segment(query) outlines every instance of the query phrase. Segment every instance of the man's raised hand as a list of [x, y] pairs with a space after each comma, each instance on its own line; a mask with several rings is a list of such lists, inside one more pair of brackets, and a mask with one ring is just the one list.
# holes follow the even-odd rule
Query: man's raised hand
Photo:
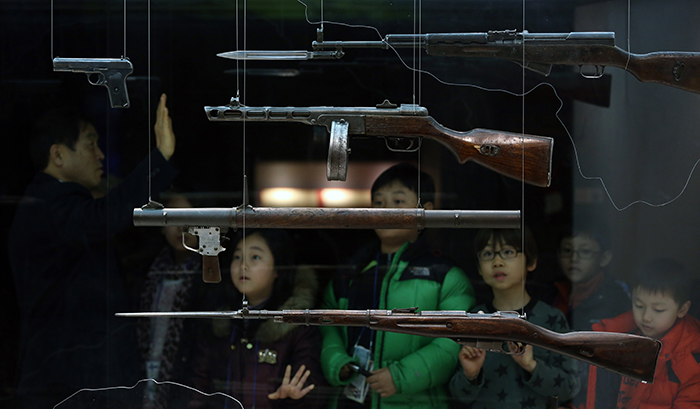
[[156, 145], [159, 150], [165, 159], [169, 160], [175, 149], [175, 136], [172, 128], [172, 124], [166, 104], [167, 97], [162, 93], [157, 110], [157, 119], [154, 128], [156, 139]]

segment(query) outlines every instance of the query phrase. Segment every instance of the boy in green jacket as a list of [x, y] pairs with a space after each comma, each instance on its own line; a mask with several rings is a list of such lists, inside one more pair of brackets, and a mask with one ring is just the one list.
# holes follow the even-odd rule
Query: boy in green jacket
[[[355, 388], [347, 387], [339, 406], [346, 407], [399, 408], [449, 408], [449, 396], [446, 384], [457, 364], [457, 355], [461, 347], [452, 340], [369, 330], [368, 328], [321, 326], [323, 337], [322, 364], [325, 376], [333, 386], [354, 384]], [[475, 303], [473, 290], [465, 273], [429, 247], [416, 230], [376, 229], [378, 241], [358, 251], [348, 265], [358, 267], [339, 272], [329, 285], [324, 296], [323, 309], [388, 309], [418, 307], [422, 310], [469, 310]], [[418, 206], [418, 170], [410, 164], [400, 164], [387, 169], [372, 185], [372, 208], [414, 208]], [[421, 171], [421, 198], [425, 209], [433, 209], [434, 185], [431, 177]], [[349, 364], [354, 363], [369, 369], [373, 375], [366, 377], [366, 387], [362, 376], [353, 373]], [[367, 386], [372, 392], [365, 399], [362, 392]]]

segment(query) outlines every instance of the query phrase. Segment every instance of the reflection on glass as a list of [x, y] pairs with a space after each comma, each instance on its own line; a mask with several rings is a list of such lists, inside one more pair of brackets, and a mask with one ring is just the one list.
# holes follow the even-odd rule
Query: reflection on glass
[[187, 403], [197, 396], [198, 402], [203, 402], [205, 407], [234, 409], [239, 408], [243, 409], [241, 402], [234, 397], [221, 392], [211, 393], [205, 393], [186, 385], [168, 381], [158, 381], [154, 379], [142, 379], [132, 386], [122, 386], [88, 389], [82, 389], [55, 405], [53, 409], [153, 409], [157, 407], [148, 397], [153, 391], [163, 396], [168, 396], [169, 400], [164, 407], [169, 408], [187, 408]]

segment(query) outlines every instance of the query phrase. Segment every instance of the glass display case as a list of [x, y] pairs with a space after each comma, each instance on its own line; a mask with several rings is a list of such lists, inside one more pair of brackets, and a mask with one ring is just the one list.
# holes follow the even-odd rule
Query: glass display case
[[[0, 400], [9, 407], [273, 407], [296, 404], [311, 407], [581, 407], [676, 407], [679, 401], [699, 402], [700, 348], [699, 248], [695, 222], [700, 189], [695, 173], [700, 157], [700, 33], [696, 23], [700, 6], [688, 1], [486, 0], [323, 0], [213, 1], [1, 0], [0, 122], [6, 154], [0, 186], [2, 233]], [[483, 311], [515, 310], [528, 320], [556, 332], [607, 331], [648, 336], [663, 342], [653, 383], [643, 383], [538, 347], [515, 356], [462, 348], [451, 340], [356, 328], [330, 329], [234, 319], [137, 318], [115, 317], [114, 312], [181, 311], [236, 311], [245, 299], [252, 309], [397, 309]], [[459, 225], [453, 212], [448, 223], [379, 230], [379, 218], [324, 223], [318, 214], [291, 226], [291, 212], [256, 230], [243, 219], [215, 225], [177, 223], [174, 211], [148, 226], [133, 225], [132, 210], [215, 208], [237, 213], [259, 209], [357, 209], [397, 207], [426, 210], [495, 211], [515, 217], [510, 237], [489, 220]], [[315, 362], [308, 380], [317, 386], [302, 399], [273, 399], [284, 383], [284, 362], [293, 366], [289, 382], [304, 362]], [[80, 146], [50, 132], [66, 118], [74, 118]], [[409, 182], [395, 176], [375, 184], [387, 168], [408, 163]], [[350, 369], [349, 362], [375, 372], [361, 404], [362, 377]], [[268, 254], [267, 285], [251, 275]], [[518, 272], [508, 273], [512, 260], [523, 260]], [[222, 241], [205, 242], [212, 233]], [[81, 178], [87, 172], [100, 181]]]

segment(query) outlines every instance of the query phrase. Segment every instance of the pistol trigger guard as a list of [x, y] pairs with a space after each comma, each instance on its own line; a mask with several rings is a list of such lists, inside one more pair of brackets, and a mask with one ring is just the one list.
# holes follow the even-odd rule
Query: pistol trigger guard
[[[94, 72], [90, 73], [86, 73], [87, 78], [88, 82], [92, 85], [103, 85], [106, 81], [106, 79], [104, 73], [100, 72]], [[92, 76], [96, 76], [97, 78], [94, 82]]]
[[[509, 350], [505, 352], [510, 355], [522, 355], [525, 351], [526, 344], [519, 342], [513, 342], [514, 345], [515, 343], [515, 350], [513, 351]], [[503, 346], [507, 345], [505, 342]]]
[[182, 240], [182, 244], [184, 248], [190, 251], [197, 253], [199, 253], [199, 251], [197, 249], [190, 247], [186, 244], [185, 237], [186, 234], [188, 233], [187, 228], [183, 227], [181, 234]]
[[588, 79], [596, 79], [601, 78], [604, 74], [605, 66], [603, 66], [595, 65], [595, 74], [591, 75], [585, 74], [583, 71], [583, 65], [579, 66], [579, 71], [581, 76]]
[[[387, 149], [393, 152], [405, 153], [409, 153], [418, 151], [421, 147], [422, 142], [422, 138], [395, 138], [385, 137], [385, 144]], [[397, 141], [402, 139], [406, 139], [409, 140], [409, 145], [405, 148], [399, 148], [391, 147], [388, 140]], [[416, 144], [416, 140], [418, 141]]]
[[331, 122], [330, 138], [327, 165], [327, 180], [332, 181], [345, 181], [347, 176], [348, 160], [348, 156], [350, 152], [348, 135], [349, 129], [349, 123], [343, 119]]

